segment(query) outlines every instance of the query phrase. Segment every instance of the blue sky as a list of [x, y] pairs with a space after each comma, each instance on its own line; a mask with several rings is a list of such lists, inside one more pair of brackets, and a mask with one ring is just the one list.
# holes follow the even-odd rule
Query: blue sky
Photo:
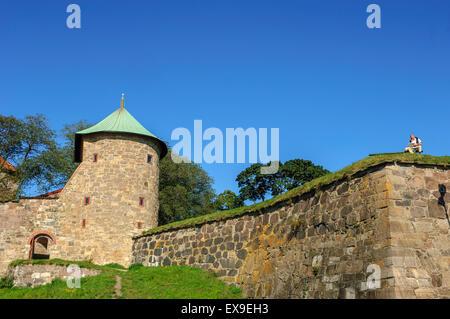
[[[4, 2], [0, 12], [0, 72], [1, 114], [22, 117], [28, 114], [43, 113], [48, 117], [51, 127], [58, 131], [64, 124], [84, 119], [96, 123], [114, 111], [120, 104], [120, 94], [125, 92], [127, 110], [154, 134], [174, 145], [170, 138], [173, 129], [183, 126], [193, 131], [193, 120], [202, 119], [204, 128], [217, 127], [224, 132], [227, 127], [280, 128], [280, 161], [296, 158], [308, 159], [331, 170], [337, 170], [372, 153], [401, 151], [407, 145], [409, 133], [414, 133], [423, 140], [425, 153], [436, 155], [449, 155], [450, 141], [447, 137], [450, 107], [450, 2], [445, 0], [401, 1], [365, 1], [361, 0], [317, 1], [216, 0], [88, 1], [18, 1]], [[214, 178], [217, 192], [227, 189], [237, 190], [235, 176], [249, 164], [203, 164], [204, 169]], [[371, 2], [381, 6], [382, 29], [368, 29], [366, 25], [366, 8]], [[71, 2], [81, 6], [81, 29], [67, 29], [66, 24], [66, 8]]]

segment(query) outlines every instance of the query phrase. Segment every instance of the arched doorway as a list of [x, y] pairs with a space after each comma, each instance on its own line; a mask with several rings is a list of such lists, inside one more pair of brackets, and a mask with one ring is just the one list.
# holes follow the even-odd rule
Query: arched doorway
[[50, 259], [50, 246], [56, 242], [54, 236], [47, 232], [40, 232], [33, 234], [29, 240], [30, 248], [30, 259]]

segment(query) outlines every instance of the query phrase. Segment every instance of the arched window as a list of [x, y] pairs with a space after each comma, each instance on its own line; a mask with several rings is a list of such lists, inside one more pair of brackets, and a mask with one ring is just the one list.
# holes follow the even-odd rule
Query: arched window
[[33, 234], [29, 241], [30, 247], [30, 259], [50, 259], [50, 246], [55, 243], [54, 236], [49, 233], [45, 232], [41, 232]]

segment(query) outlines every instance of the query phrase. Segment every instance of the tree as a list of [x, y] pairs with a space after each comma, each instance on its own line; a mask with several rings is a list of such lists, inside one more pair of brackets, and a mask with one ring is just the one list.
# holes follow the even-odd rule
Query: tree
[[237, 175], [236, 180], [240, 189], [240, 197], [244, 200], [250, 200], [254, 202], [258, 200], [264, 200], [268, 194], [274, 196], [299, 186], [313, 179], [329, 173], [329, 171], [320, 166], [314, 164], [310, 161], [301, 159], [294, 159], [280, 164], [278, 172], [274, 174], [261, 174], [260, 170], [263, 165], [259, 163], [253, 164]]
[[256, 163], [245, 169], [245, 170], [238, 174], [236, 180], [240, 189], [240, 195], [243, 200], [249, 200], [254, 201], [261, 200], [265, 201], [266, 194], [275, 189], [274, 182], [276, 179], [276, 174], [261, 174], [261, 168], [263, 165], [259, 163]]
[[23, 145], [20, 142], [20, 138], [23, 129], [20, 121], [13, 117], [8, 117], [0, 116], [0, 157], [0, 200], [7, 200], [15, 198], [19, 180], [17, 171], [12, 169], [8, 164], [7, 159], [11, 159], [13, 155], [19, 152]]
[[214, 206], [216, 210], [226, 210], [244, 206], [244, 202], [240, 197], [230, 190], [225, 190], [225, 191], [218, 195], [217, 196], [214, 202]]
[[316, 178], [331, 173], [327, 170], [322, 167], [323, 166], [313, 164], [310, 160], [297, 159], [293, 159], [286, 162], [282, 165], [280, 170], [281, 176], [283, 183], [283, 188], [289, 190], [297, 187]]
[[[23, 194], [27, 188], [35, 186], [40, 192], [46, 192], [53, 188], [62, 187], [70, 177], [78, 164], [73, 162], [73, 136], [76, 130], [84, 128], [88, 125], [84, 122], [79, 122], [71, 125], [67, 125], [63, 131], [64, 143], [61, 147], [56, 141], [56, 134], [53, 130], [49, 128], [46, 117], [40, 113], [34, 116], [26, 116], [25, 119], [18, 119], [12, 116], [0, 116], [0, 134], [2, 138], [0, 142], [0, 155], [3, 159], [0, 163], [0, 168], [3, 172], [0, 176], [0, 193], [6, 194], [8, 186], [8, 178], [14, 177], [14, 181], [16, 189], [8, 195], [8, 199], [15, 199], [19, 194]], [[16, 167], [16, 171], [12, 174], [4, 174], [4, 164], [7, 161]]]
[[[10, 162], [16, 169], [15, 175], [17, 188], [11, 197], [14, 198], [28, 186], [32, 184], [39, 185], [40, 189], [46, 189], [58, 179], [57, 174], [53, 174], [53, 166], [58, 165], [56, 153], [57, 147], [54, 137], [56, 133], [48, 127], [47, 120], [41, 113], [34, 116], [28, 116], [23, 120], [10, 116], [0, 116], [0, 130], [2, 137], [0, 144], [0, 156], [6, 161]], [[3, 175], [2, 179], [6, 178]]]
[[167, 156], [159, 162], [160, 171], [159, 188], [159, 214], [158, 223], [161, 225], [188, 218], [215, 212], [213, 201], [215, 195], [212, 186], [213, 179], [197, 164], [191, 163], [173, 163], [171, 156]]

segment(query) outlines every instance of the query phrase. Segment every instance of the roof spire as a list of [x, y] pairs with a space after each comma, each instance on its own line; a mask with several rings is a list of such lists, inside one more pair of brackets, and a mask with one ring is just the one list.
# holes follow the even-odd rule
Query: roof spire
[[121, 108], [124, 108], [124, 93], [122, 93], [121, 102]]

